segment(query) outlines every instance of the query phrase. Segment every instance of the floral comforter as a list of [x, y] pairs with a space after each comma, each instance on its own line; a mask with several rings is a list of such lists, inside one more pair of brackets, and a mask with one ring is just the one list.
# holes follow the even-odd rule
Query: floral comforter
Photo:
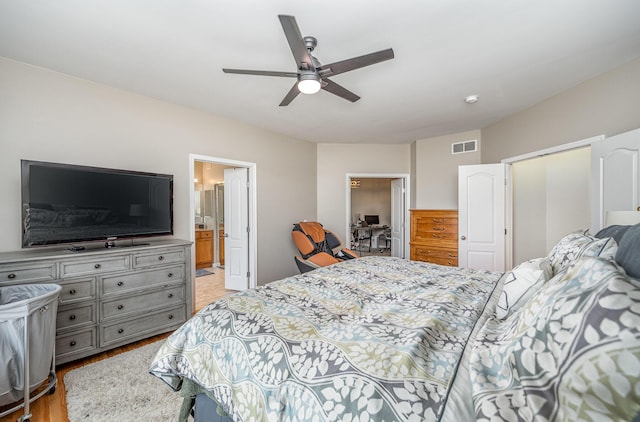
[[195, 385], [215, 400], [233, 420], [250, 421], [288, 420], [293, 421], [436, 421], [441, 417], [462, 352], [502, 273], [446, 267], [388, 257], [363, 257], [270, 283], [260, 287], [228, 296], [207, 306], [168, 338], [151, 365], [150, 372], [177, 390]]

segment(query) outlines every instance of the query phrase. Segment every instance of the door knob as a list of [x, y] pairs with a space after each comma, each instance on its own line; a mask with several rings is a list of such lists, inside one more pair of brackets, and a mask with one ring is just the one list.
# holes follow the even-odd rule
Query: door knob
[[224, 233], [223, 237], [225, 237], [225, 238], [230, 236], [227, 234], [229, 233]]
[[466, 236], [462, 235], [464, 236], [461, 236], [461, 240], [466, 240]]

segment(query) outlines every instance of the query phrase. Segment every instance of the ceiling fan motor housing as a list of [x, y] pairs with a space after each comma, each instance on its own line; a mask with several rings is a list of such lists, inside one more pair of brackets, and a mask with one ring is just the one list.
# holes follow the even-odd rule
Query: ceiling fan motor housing
[[303, 41], [306, 47], [310, 52], [314, 50], [317, 45], [317, 40], [315, 37], [309, 36], [305, 36], [303, 39]]

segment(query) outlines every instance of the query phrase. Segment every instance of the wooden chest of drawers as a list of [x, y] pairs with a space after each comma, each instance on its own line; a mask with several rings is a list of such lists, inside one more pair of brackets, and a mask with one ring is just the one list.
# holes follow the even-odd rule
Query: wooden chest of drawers
[[411, 224], [410, 259], [412, 260], [428, 262], [441, 265], [452, 266], [458, 266], [458, 210], [411, 210]]
[[73, 253], [65, 249], [50, 249], [46, 248], [12, 252], [0, 253], [0, 286], [30, 283], [55, 283], [61, 285], [56, 323], [56, 364], [65, 363], [157, 334], [173, 330], [183, 323], [191, 315], [191, 242], [176, 240], [160, 240], [137, 246], [108, 249], [93, 247], [78, 253]]

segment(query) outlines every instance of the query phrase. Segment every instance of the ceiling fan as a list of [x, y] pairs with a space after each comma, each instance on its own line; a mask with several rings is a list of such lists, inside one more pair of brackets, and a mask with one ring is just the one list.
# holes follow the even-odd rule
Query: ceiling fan
[[301, 92], [307, 94], [312, 94], [317, 92], [321, 89], [343, 98], [354, 103], [361, 98], [357, 95], [329, 79], [329, 77], [374, 64], [394, 58], [394, 54], [392, 48], [325, 65], [321, 65], [317, 58], [311, 55], [317, 44], [316, 38], [309, 36], [303, 38], [296, 22], [295, 17], [286, 15], [278, 15], [286, 37], [297, 65], [297, 72], [264, 71], [223, 68], [223, 72], [227, 73], [297, 78], [299, 80], [289, 91], [279, 105], [286, 106]]

